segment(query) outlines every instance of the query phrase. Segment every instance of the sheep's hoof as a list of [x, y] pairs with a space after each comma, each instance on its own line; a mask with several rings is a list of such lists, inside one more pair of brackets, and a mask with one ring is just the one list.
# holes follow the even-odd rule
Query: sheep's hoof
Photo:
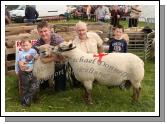
[[91, 102], [88, 100], [86, 101], [85, 101], [87, 105], [93, 105], [93, 102]]
[[140, 101], [132, 96], [132, 104], [135, 104], [139, 102]]
[[95, 104], [92, 102], [87, 103], [90, 105], [91, 105]]
[[84, 101], [87, 103], [85, 104], [92, 105], [93, 105], [93, 102], [88, 99], [88, 97], [84, 96], [83, 95]]
[[88, 101], [88, 96], [84, 95], [83, 97], [84, 101]]

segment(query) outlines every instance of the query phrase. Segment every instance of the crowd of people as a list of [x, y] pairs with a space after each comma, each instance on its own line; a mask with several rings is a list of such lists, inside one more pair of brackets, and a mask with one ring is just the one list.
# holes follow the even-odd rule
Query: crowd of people
[[100, 22], [110, 21], [113, 26], [119, 25], [119, 21], [122, 19], [130, 18], [129, 19], [129, 27], [137, 27], [138, 25], [138, 19], [140, 16], [142, 11], [141, 10], [141, 6], [137, 5], [128, 6], [124, 5], [125, 6], [117, 5], [107, 5], [109, 6], [101, 5], [85, 5], [83, 6], [79, 6], [70, 13], [74, 18], [84, 18], [89, 19], [87, 20], [93, 19]]
[[[75, 9], [71, 11], [67, 6], [67, 11], [65, 14], [65, 15], [68, 21], [71, 18], [77, 18], [82, 19], [87, 18], [85, 19], [90, 20], [92, 19], [99, 22], [103, 22], [110, 21], [111, 25], [114, 27], [119, 24], [120, 19], [124, 19], [128, 18], [129, 23], [129, 27], [137, 27], [138, 25], [138, 20], [141, 15], [141, 6], [139, 5], [126, 6], [125, 4], [124, 6], [118, 5], [85, 5], [81, 6], [77, 6], [76, 9]], [[35, 23], [39, 15], [35, 8], [29, 5], [26, 5], [25, 14], [25, 16], [26, 22], [31, 23]], [[9, 12], [6, 7], [5, 12], [5, 20], [6, 24], [12, 23], [11, 22], [11, 20]]]

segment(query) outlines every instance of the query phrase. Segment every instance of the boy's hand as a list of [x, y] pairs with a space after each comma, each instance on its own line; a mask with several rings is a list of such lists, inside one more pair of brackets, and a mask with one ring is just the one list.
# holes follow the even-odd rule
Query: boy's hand
[[25, 71], [26, 69], [26, 64], [28, 63], [20, 61], [19, 62], [19, 66], [22, 71]]

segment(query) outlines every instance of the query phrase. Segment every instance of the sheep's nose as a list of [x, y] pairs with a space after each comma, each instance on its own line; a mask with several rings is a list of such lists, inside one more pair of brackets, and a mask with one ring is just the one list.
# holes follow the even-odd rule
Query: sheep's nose
[[69, 48], [72, 48], [73, 44], [71, 43], [69, 46]]

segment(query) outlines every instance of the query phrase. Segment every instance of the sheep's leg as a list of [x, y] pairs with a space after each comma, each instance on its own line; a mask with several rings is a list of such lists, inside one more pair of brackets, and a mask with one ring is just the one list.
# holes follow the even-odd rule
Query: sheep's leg
[[85, 89], [84, 99], [87, 104], [93, 104], [92, 100], [91, 91], [92, 90], [87, 91], [89, 90]]
[[84, 88], [85, 92], [84, 96], [83, 96], [85, 101], [88, 101], [88, 93], [85, 87]]
[[136, 89], [137, 88], [133, 87], [133, 96], [132, 97], [133, 101], [136, 101], [137, 97], [136, 99]]
[[86, 91], [88, 92], [88, 104], [93, 104], [91, 92], [91, 90]]
[[134, 101], [138, 102], [140, 94], [141, 88], [140, 87], [138, 88], [133, 87], [133, 97], [132, 95], [133, 101]]
[[92, 92], [92, 83], [94, 82], [90, 81], [85, 81], [84, 84], [85, 90], [85, 94], [84, 98], [85, 102], [87, 102], [89, 104], [93, 104], [92, 99], [91, 90]]
[[136, 88], [137, 98], [137, 102], [139, 100], [140, 92], [141, 92], [141, 88], [140, 86], [137, 90]]

